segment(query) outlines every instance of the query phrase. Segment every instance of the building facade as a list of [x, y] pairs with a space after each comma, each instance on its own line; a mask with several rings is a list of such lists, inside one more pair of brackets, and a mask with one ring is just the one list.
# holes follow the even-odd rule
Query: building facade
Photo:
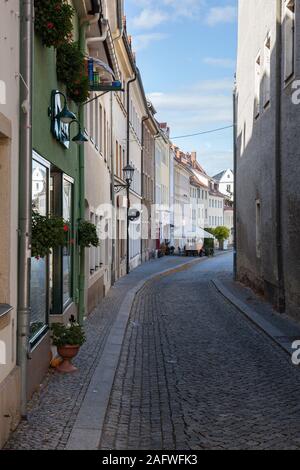
[[142, 137], [142, 143], [143, 147], [142, 152], [142, 198], [143, 209], [141, 217], [142, 217], [142, 235], [141, 246], [142, 260], [143, 262], [147, 261], [154, 256], [156, 248], [156, 242], [155, 237], [152, 236], [152, 218], [155, 201], [155, 138], [158, 133], [158, 127], [154, 117], [156, 112], [154, 108], [150, 102], [148, 102], [148, 117], [143, 120]]
[[238, 278], [262, 293], [281, 311], [299, 317], [300, 294], [299, 233], [299, 154], [298, 136], [299, 122], [299, 88], [296, 80], [300, 72], [299, 50], [300, 42], [300, 2], [296, 0], [275, 1], [271, 0], [251, 2], [239, 0], [239, 29], [236, 98], [237, 130], [237, 248], [238, 252], [237, 263]]
[[1, 240], [0, 249], [0, 448], [3, 446], [8, 437], [10, 431], [16, 427], [20, 416], [20, 372], [17, 363], [17, 291], [18, 281], [17, 277], [18, 269], [18, 201], [19, 173], [18, 169], [19, 141], [19, 114], [20, 110], [19, 101], [19, 89], [21, 81], [19, 75], [19, 1], [13, 0], [9, 2], [2, 2], [0, 20], [0, 61], [1, 65], [0, 70], [0, 236]]
[[234, 174], [232, 170], [231, 169], [227, 169], [213, 177], [214, 180], [219, 183], [219, 191], [229, 200], [233, 202], [234, 198]]

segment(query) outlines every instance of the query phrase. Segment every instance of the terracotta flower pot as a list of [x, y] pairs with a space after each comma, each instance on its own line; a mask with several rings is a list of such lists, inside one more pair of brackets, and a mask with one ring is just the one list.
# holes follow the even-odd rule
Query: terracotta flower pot
[[58, 371], [64, 373], [69, 373], [77, 371], [77, 368], [72, 364], [71, 360], [78, 354], [80, 347], [81, 346], [75, 345], [65, 345], [57, 348], [58, 353], [63, 359], [63, 361], [57, 368]]

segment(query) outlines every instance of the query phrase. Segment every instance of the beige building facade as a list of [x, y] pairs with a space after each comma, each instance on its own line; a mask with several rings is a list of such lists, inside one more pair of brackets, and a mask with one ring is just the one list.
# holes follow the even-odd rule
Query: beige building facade
[[18, 233], [18, 193], [19, 121], [19, 2], [15, 0], [7, 2], [2, 2], [0, 20], [0, 138], [0, 237], [1, 241], [0, 250], [0, 449], [6, 440], [10, 431], [14, 429], [19, 420], [20, 396], [20, 383], [19, 370], [17, 366], [17, 351], [16, 347], [17, 327], [17, 313]]

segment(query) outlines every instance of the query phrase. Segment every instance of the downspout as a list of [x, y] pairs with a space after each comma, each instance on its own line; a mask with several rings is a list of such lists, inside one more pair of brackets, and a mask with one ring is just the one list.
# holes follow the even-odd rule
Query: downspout
[[234, 245], [233, 266], [233, 270], [234, 280], [237, 281], [237, 111], [236, 106], [237, 92], [236, 85], [235, 83], [233, 93], [233, 144], [234, 166]]
[[[81, 325], [82, 324], [85, 316], [85, 248], [80, 248], [79, 265], [79, 294], [78, 315], [78, 319]], [[85, 169], [84, 146], [80, 144], [79, 149], [79, 217], [79, 221], [85, 220]], [[81, 52], [85, 55], [86, 49], [86, 33], [87, 29], [90, 25], [99, 21], [100, 15], [100, 2], [98, 1], [97, 10], [99, 11], [92, 16], [94, 17], [86, 17], [81, 22], [79, 33], [79, 47]], [[82, 129], [84, 129], [84, 109], [81, 105], [78, 110], [78, 118]]]
[[[150, 119], [150, 118], [149, 114], [146, 118], [146, 116], [142, 118], [141, 130], [142, 140], [141, 165], [141, 186], [142, 204], [144, 204], [144, 154], [144, 137], [145, 139], [144, 124], [145, 122]], [[141, 230], [141, 262], [143, 262], [143, 230]], [[141, 223], [143, 223], [143, 219], [141, 217]]]
[[286, 305], [283, 262], [282, 241], [282, 202], [281, 198], [282, 192], [282, 183], [281, 176], [282, 166], [281, 162], [282, 154], [282, 147], [281, 136], [282, 130], [281, 123], [282, 73], [282, 30], [281, 26], [282, 20], [282, 0], [277, 0], [276, 9], [276, 78], [276, 104], [275, 147], [276, 151], [275, 162], [275, 176], [276, 182], [275, 186], [276, 208], [276, 236], [277, 258], [278, 286], [278, 308], [280, 313], [284, 313]]
[[[84, 319], [85, 313], [85, 248], [81, 247], [80, 249], [79, 262], [79, 302], [78, 319], [80, 324], [82, 324]], [[85, 220], [85, 177], [84, 150], [84, 146], [80, 144], [79, 149], [79, 222]], [[81, 53], [85, 54], [86, 48], [85, 38], [86, 36], [86, 31], [90, 23], [89, 21], [85, 21], [80, 27], [79, 45]], [[78, 117], [80, 124], [81, 129], [84, 129], [84, 108], [80, 105], [78, 112]]]
[[[127, 165], [131, 164], [130, 163], [130, 85], [136, 81], [137, 79], [137, 72], [135, 69], [134, 73], [134, 77], [127, 82]], [[126, 271], [128, 275], [130, 272], [130, 255], [129, 251], [130, 243], [129, 245], [130, 239], [130, 229], [129, 231], [130, 225], [129, 217], [130, 201], [130, 189], [128, 185], [127, 190], [127, 222], [126, 220], [127, 226], [127, 250]]]
[[113, 147], [114, 149], [113, 128], [113, 95], [111, 92], [110, 97], [110, 108], [111, 122], [110, 145], [110, 160], [111, 182], [111, 193], [112, 215], [112, 251], [111, 274], [111, 285], [114, 286], [116, 279], [116, 216], [117, 218], [115, 199], [115, 190], [114, 192], [115, 184], [115, 173], [114, 156]]
[[87, 45], [92, 44], [104, 42], [107, 38], [108, 32], [108, 21], [107, 19], [103, 19], [102, 18], [101, 23], [104, 27], [104, 33], [99, 37], [88, 38], [86, 39], [86, 43]]
[[31, 222], [32, 200], [32, 81], [33, 39], [33, 0], [22, 0], [20, 3], [20, 75], [23, 79], [20, 82], [20, 97], [21, 109], [20, 111], [19, 172], [19, 247], [18, 256], [19, 260], [18, 279], [17, 344], [18, 360], [18, 364], [20, 368], [21, 382], [21, 416], [26, 420], [27, 410], [27, 364], [29, 353], [29, 334], [31, 309], [30, 302], [31, 253]]

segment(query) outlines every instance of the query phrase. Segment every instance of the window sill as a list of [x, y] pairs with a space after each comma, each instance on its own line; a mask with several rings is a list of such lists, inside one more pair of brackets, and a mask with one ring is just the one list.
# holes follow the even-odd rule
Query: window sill
[[7, 304], [0, 304], [0, 330], [4, 329], [5, 328], [9, 325], [10, 321], [10, 312], [14, 308]]

